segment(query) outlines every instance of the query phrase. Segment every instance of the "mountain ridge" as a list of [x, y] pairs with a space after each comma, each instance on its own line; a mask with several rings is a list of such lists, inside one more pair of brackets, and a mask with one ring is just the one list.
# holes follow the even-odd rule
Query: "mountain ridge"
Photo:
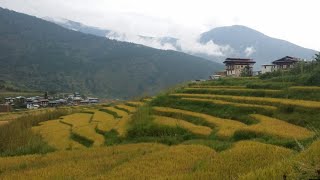
[[21, 88], [26, 88], [47, 91], [69, 92], [76, 91], [111, 98], [128, 98], [141, 95], [152, 94], [176, 84], [193, 79], [201, 78], [205, 78], [218, 69], [222, 68], [221, 65], [196, 57], [185, 54], [180, 52], [159, 50], [144, 46], [131, 43], [117, 41], [92, 35], [70, 30], [57, 25], [35, 17], [0, 8], [0, 26], [5, 28], [0, 28], [0, 75], [2, 82], [10, 82]]
[[[152, 46], [155, 41], [158, 43], [155, 47], [160, 49], [163, 48], [169, 48], [178, 51], [183, 52], [221, 63], [226, 57], [249, 57], [257, 60], [256, 68], [260, 68], [259, 66], [263, 64], [268, 64], [275, 60], [288, 55], [306, 59], [310, 59], [317, 52], [314, 50], [305, 48], [285, 40], [274, 38], [263, 33], [243, 25], [234, 25], [230, 26], [217, 27], [201, 34], [200, 33], [199, 42], [204, 46], [211, 41], [218, 46], [227, 47], [225, 51], [223, 51], [223, 56], [217, 56], [204, 53], [196, 53], [188, 52], [181, 48], [180, 39], [173, 37], [147, 37], [136, 34], [144, 40], [136, 41], [136, 43], [148, 46]], [[105, 37], [106, 37], [122, 41], [130, 41], [130, 38], [126, 37], [125, 34], [120, 34], [116, 32], [113, 32], [114, 36], [110, 37], [106, 33]]]

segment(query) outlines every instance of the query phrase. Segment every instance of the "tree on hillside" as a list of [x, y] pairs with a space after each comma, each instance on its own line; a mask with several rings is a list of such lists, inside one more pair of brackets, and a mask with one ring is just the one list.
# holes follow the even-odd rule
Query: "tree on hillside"
[[320, 62], [320, 52], [317, 53], [319, 54], [315, 54], [315, 58], [314, 58], [316, 62]]

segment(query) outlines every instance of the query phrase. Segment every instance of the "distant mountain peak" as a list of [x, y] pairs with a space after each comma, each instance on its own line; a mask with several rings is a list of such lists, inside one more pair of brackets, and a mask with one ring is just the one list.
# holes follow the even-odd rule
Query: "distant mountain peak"
[[201, 43], [206, 43], [211, 41], [219, 45], [226, 45], [230, 46], [234, 50], [226, 56], [249, 57], [254, 59], [257, 61], [256, 68], [265, 63], [269, 63], [279, 58], [286, 56], [292, 56], [301, 58], [306, 59], [311, 59], [316, 51], [299, 46], [284, 40], [282, 40], [270, 37], [258, 31], [248, 27], [241, 25], [231, 25], [233, 26], [218, 27], [211, 30], [202, 34], [200, 40]]
[[[286, 56], [293, 56], [305, 59], [309, 59], [314, 55], [315, 51], [310, 49], [307, 49], [286, 41], [270, 37], [252, 28], [242, 25], [234, 25], [214, 28], [207, 32], [201, 34], [199, 41], [195, 40], [197, 42], [185, 42], [184, 39], [179, 39], [172, 37], [157, 37], [143, 36], [139, 34], [128, 34], [87, 26], [83, 24], [61, 18], [53, 18], [52, 21], [66, 28], [93, 35], [105, 37], [116, 40], [135, 43], [159, 49], [168, 49], [180, 51], [205, 58], [213, 61], [222, 62], [225, 57], [242, 57], [253, 58], [257, 61], [256, 68], [262, 64], [269, 63], [276, 59]], [[200, 47], [206, 50], [199, 52], [192, 48], [196, 49]], [[219, 49], [221, 53], [212, 53], [212, 51]]]

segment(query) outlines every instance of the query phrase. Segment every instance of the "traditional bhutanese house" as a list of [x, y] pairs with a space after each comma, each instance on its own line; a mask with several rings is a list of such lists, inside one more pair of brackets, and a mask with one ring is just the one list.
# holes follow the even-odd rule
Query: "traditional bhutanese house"
[[49, 100], [47, 99], [41, 99], [39, 100], [39, 104], [41, 107], [45, 107], [48, 106], [49, 102]]
[[261, 73], [261, 74], [268, 73], [266, 72], [271, 72], [275, 71], [275, 65], [273, 64], [264, 64], [263, 66], [262, 64]]
[[55, 107], [59, 105], [59, 103], [58, 102], [54, 100], [55, 101], [49, 101], [48, 104], [50, 107]]
[[72, 101], [73, 101], [73, 104], [79, 105], [80, 103], [83, 99], [80, 97], [74, 97]]
[[251, 59], [237, 58], [228, 58], [223, 62], [225, 65], [226, 71], [226, 75], [228, 76], [232, 76], [239, 77], [243, 71], [249, 71], [246, 73], [250, 76], [252, 76], [253, 72], [253, 66], [255, 63], [256, 62]]
[[100, 101], [98, 100], [100, 99], [96, 98], [89, 97], [88, 99], [89, 103], [98, 103]]
[[280, 59], [274, 61], [271, 63], [275, 65], [275, 68], [276, 70], [281, 69], [286, 69], [293, 68], [295, 64], [299, 62], [301, 60], [298, 58], [293, 57], [288, 56], [284, 57]]

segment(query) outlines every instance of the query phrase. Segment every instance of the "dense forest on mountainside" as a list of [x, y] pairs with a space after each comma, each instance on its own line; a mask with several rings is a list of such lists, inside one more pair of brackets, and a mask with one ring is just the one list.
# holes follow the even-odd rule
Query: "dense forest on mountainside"
[[103, 97], [122, 98], [126, 98], [149, 93], [154, 93], [178, 83], [192, 79], [205, 78], [216, 70], [223, 67], [219, 64], [179, 52], [158, 50], [135, 44], [111, 40], [104, 38], [69, 30], [52, 23], [34, 17], [0, 8], [0, 79], [3, 84], [11, 84], [18, 89], [29, 89], [45, 91], [50, 91], [67, 92], [78, 91]]

